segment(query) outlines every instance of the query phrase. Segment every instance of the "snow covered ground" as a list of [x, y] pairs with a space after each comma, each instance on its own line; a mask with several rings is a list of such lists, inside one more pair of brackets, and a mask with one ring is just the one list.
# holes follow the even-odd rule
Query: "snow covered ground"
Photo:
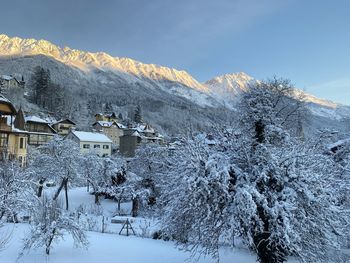
[[[73, 240], [67, 236], [64, 241], [54, 245], [50, 257], [45, 257], [44, 248], [36, 249], [25, 255], [16, 262], [27, 263], [33, 262], [38, 263], [44, 262], [57, 263], [75, 263], [82, 262], [86, 263], [103, 262], [118, 262], [129, 263], [148, 262], [152, 263], [165, 262], [169, 263], [184, 262], [191, 257], [189, 253], [178, 250], [175, 246], [173, 242], [169, 242], [131, 236], [128, 237], [115, 234], [105, 234], [93, 232], [89, 232], [88, 235], [90, 245], [88, 250], [74, 248]], [[25, 224], [18, 224], [14, 226], [12, 239], [6, 250], [0, 252], [0, 263], [15, 263], [21, 248], [21, 239], [25, 236], [29, 226]], [[255, 256], [246, 251], [227, 249], [222, 249], [221, 253], [222, 263], [230, 262], [251, 263], [255, 263]], [[199, 262], [214, 262], [210, 257], [205, 258], [200, 258]], [[13, 225], [7, 225], [7, 229], [12, 229]]]
[[[164, 262], [184, 262], [190, 258], [190, 253], [178, 249], [173, 242], [169, 241], [156, 240], [140, 237], [143, 236], [150, 236], [153, 231], [157, 229], [157, 221], [146, 218], [139, 218], [133, 219], [132, 224], [136, 232], [137, 236], [125, 236], [117, 234], [123, 225], [110, 223], [117, 206], [115, 202], [101, 198], [102, 215], [96, 217], [98, 222], [100, 222], [101, 216], [105, 216], [105, 233], [101, 233], [101, 224], [94, 225], [94, 231], [88, 231], [88, 237], [90, 244], [88, 250], [76, 248], [70, 235], [64, 236], [64, 240], [54, 245], [48, 258], [45, 254], [44, 248], [39, 248], [31, 251], [20, 258], [17, 262], [22, 263], [29, 263], [33, 262], [38, 263], [45, 262], [56, 263], [75, 263], [82, 262], [86, 263], [101, 262], [119, 262], [128, 263], [149, 262], [153, 263]], [[12, 238], [4, 251], [0, 251], [0, 263], [11, 263], [16, 262], [22, 246], [22, 240], [29, 231], [29, 225], [24, 223], [19, 224], [6, 224], [4, 228], [0, 230], [0, 234], [12, 232]], [[222, 248], [220, 252], [220, 263], [230, 262], [245, 263], [256, 263], [256, 256], [244, 249]], [[73, 211], [81, 205], [87, 208], [93, 207], [94, 199], [93, 195], [88, 194], [85, 187], [71, 189], [69, 192], [70, 202], [70, 210]], [[215, 262], [211, 257], [201, 257], [197, 262], [203, 263], [208, 262]], [[122, 204], [122, 209], [126, 212], [130, 211], [130, 204]], [[48, 193], [52, 192], [53, 188], [45, 190]], [[126, 217], [116, 216], [115, 219], [122, 219]]]

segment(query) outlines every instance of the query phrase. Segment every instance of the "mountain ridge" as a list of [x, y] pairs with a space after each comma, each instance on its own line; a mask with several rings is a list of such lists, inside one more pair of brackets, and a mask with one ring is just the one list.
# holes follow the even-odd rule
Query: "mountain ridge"
[[[192, 89], [210, 96], [219, 102], [223, 102], [227, 105], [230, 101], [235, 101], [240, 93], [246, 91], [250, 83], [255, 83], [258, 81], [244, 72], [223, 74], [201, 83], [185, 70], [180, 70], [155, 64], [148, 64], [132, 59], [124, 57], [114, 57], [105, 52], [89, 52], [71, 48], [66, 46], [62, 48], [49, 41], [41, 39], [12, 37], [4, 34], [0, 34], [0, 56], [47, 55], [65, 64], [79, 68], [82, 71], [88, 73], [96, 69], [104, 71], [112, 71], [117, 74], [122, 78], [132, 84], [136, 83], [141, 79], [145, 79], [153, 81], [157, 83], [169, 82], [178, 83], [188, 88]], [[309, 102], [330, 108], [334, 108], [345, 105], [320, 98], [299, 89], [298, 93], [302, 92], [305, 96], [307, 102]], [[198, 99], [194, 98], [198, 104], [206, 105], [205, 98]], [[179, 94], [188, 98], [190, 94]], [[192, 93], [187, 91], [182, 93]]]

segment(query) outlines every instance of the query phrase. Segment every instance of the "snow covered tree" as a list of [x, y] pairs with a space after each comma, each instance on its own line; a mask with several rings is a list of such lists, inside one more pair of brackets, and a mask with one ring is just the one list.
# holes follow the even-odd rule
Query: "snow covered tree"
[[0, 168], [0, 221], [6, 215], [7, 219], [16, 222], [17, 220], [17, 215], [23, 207], [26, 207], [27, 201], [28, 190], [30, 186], [29, 182], [24, 175], [22, 170], [16, 162], [12, 161], [2, 161]]
[[37, 198], [35, 204], [32, 209], [33, 209], [31, 226], [31, 230], [28, 237], [25, 238], [24, 243], [23, 250], [20, 256], [23, 255], [24, 251], [34, 248], [45, 247], [46, 254], [49, 255], [54, 241], [57, 241], [64, 238], [64, 234], [67, 233], [73, 237], [74, 241], [77, 246], [88, 247], [88, 242], [84, 232], [74, 216], [63, 210], [62, 205], [56, 200], [52, 200], [44, 195], [41, 199]]
[[99, 204], [99, 196], [106, 192], [106, 186], [110, 184], [112, 180], [111, 177], [112, 176], [108, 169], [113, 169], [110, 160], [105, 160], [105, 158], [102, 158], [93, 153], [89, 153], [81, 156], [81, 172], [83, 177], [87, 180], [88, 186], [91, 186], [93, 193], [95, 197], [95, 204]]
[[[306, 115], [306, 110], [304, 106], [304, 100], [302, 92], [297, 92], [296, 90], [289, 80], [275, 77], [272, 79], [252, 85], [246, 93], [244, 93], [239, 104], [239, 108], [243, 115], [240, 119], [246, 132], [254, 136], [258, 136], [259, 141], [264, 141], [264, 136], [263, 132], [269, 132], [270, 126], [273, 130], [275, 125], [279, 126], [281, 129], [286, 130], [293, 135], [302, 136], [301, 131], [302, 133], [302, 123]], [[275, 139], [272, 135], [270, 139]], [[276, 128], [273, 132], [277, 132]]]
[[48, 143], [39, 147], [39, 154], [34, 158], [28, 171], [35, 179], [36, 177], [39, 182], [38, 196], [40, 196], [44, 182], [48, 180], [53, 180], [60, 184], [56, 191], [53, 198], [56, 199], [64, 188], [66, 209], [68, 210], [69, 205], [68, 192], [68, 187], [69, 183], [80, 183], [82, 182], [80, 170], [79, 168], [80, 154], [77, 144], [70, 140], [63, 139], [57, 136]]
[[[329, 186], [334, 180], [334, 166], [327, 156], [291, 137], [287, 130], [291, 126], [285, 126], [287, 121], [292, 121], [294, 113], [300, 107], [295, 101], [291, 100], [289, 87], [285, 88], [285, 84], [274, 81], [272, 85], [256, 87], [243, 97], [242, 104], [247, 106], [243, 111], [242, 118], [243, 128], [250, 131], [237, 143], [232, 152], [232, 169], [236, 177], [236, 183], [234, 201], [232, 208], [237, 233], [246, 243], [250, 248], [256, 251], [259, 261], [263, 263], [277, 263], [286, 261], [288, 256], [292, 255], [297, 256], [303, 261], [314, 262], [318, 260], [327, 261], [335, 254], [340, 255], [339, 245], [336, 241], [342, 230], [343, 225], [348, 219], [342, 208], [336, 205], [335, 199], [331, 198]], [[331, 221], [324, 218], [338, 218]]]
[[111, 177], [111, 182], [106, 188], [106, 194], [111, 197], [118, 201], [118, 205], [117, 210], [120, 214], [121, 204], [122, 201], [132, 201], [132, 216], [137, 216], [138, 212], [139, 202], [139, 198], [143, 198], [143, 195], [147, 195], [148, 192], [141, 188], [141, 178], [135, 174], [127, 171], [125, 164]]
[[218, 247], [225, 241], [230, 245], [236, 235], [252, 250], [256, 252], [259, 263], [278, 263], [285, 262], [289, 256], [295, 256], [304, 262], [329, 262], [332, 258], [338, 263], [346, 257], [341, 250], [341, 241], [349, 222], [348, 208], [340, 203], [337, 195], [331, 193], [341, 187], [338, 177], [339, 170], [329, 155], [289, 134], [284, 125], [287, 114], [278, 115], [281, 109], [276, 111], [275, 93], [268, 89], [253, 89], [243, 99], [242, 104], [247, 106], [241, 114], [242, 132], [224, 132], [217, 145], [210, 148], [188, 142], [186, 148], [193, 149], [178, 153], [175, 164], [171, 167], [173, 180], [163, 193], [163, 199], [166, 206], [163, 223], [166, 233], [178, 240], [194, 251], [201, 247], [203, 252], [218, 258]]
[[175, 154], [179, 161], [174, 164], [171, 174], [168, 177], [168, 186], [163, 188], [162, 197], [162, 202], [164, 206], [165, 215], [162, 217], [163, 229], [166, 235], [174, 239], [180, 244], [194, 252], [209, 254], [218, 259], [218, 249], [220, 242], [220, 238], [224, 233], [229, 234], [232, 245], [233, 240], [231, 227], [228, 223], [231, 217], [229, 208], [232, 201], [232, 196], [230, 193], [230, 172], [228, 169], [228, 160], [226, 156], [211, 150], [203, 141], [192, 141], [185, 147], [181, 149]]
[[174, 163], [172, 159], [176, 157], [172, 155], [172, 151], [167, 147], [159, 145], [146, 145], [141, 146], [137, 149], [135, 157], [130, 161], [128, 166], [130, 172], [137, 174], [141, 179], [141, 187], [149, 193], [148, 200], [143, 200], [142, 204], [144, 208], [150, 208], [154, 210], [151, 206], [155, 205], [159, 196], [162, 187], [167, 184], [165, 183], [169, 180], [168, 176], [169, 170], [173, 163]]

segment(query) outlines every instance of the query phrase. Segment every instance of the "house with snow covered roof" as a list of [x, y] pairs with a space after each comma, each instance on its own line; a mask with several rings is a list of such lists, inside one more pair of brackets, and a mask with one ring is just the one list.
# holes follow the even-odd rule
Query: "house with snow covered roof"
[[120, 137], [124, 135], [124, 130], [127, 128], [124, 125], [115, 121], [97, 121], [91, 126], [93, 126], [93, 130], [104, 134], [109, 138], [110, 138], [115, 146], [119, 147], [120, 143]]
[[21, 166], [25, 166], [26, 162], [27, 150], [27, 143], [28, 133], [25, 131], [14, 127], [14, 119], [17, 112], [15, 108], [11, 102], [1, 95], [0, 96], [0, 161], [4, 160], [13, 159], [17, 159]]
[[48, 121], [37, 116], [28, 116], [24, 118], [25, 120], [25, 130], [28, 131], [29, 136], [28, 140], [28, 144], [30, 145], [37, 146], [44, 144], [48, 142], [57, 134], [56, 130], [52, 127], [51, 126]]
[[25, 83], [23, 78], [23, 76], [21, 80], [19, 80], [11, 75], [0, 75], [0, 92], [1, 94], [5, 94], [9, 91], [8, 90], [17, 88], [24, 89]]
[[102, 157], [109, 156], [111, 156], [112, 150], [112, 140], [110, 139], [105, 135], [100, 133], [92, 132], [79, 131], [71, 130], [67, 136], [64, 138], [69, 139], [70, 139], [77, 142], [79, 144], [81, 153], [95, 152], [98, 155]]
[[114, 122], [118, 122], [122, 121], [116, 114], [115, 112], [110, 112], [112, 113], [99, 113], [95, 114], [95, 117], [96, 121]]
[[68, 134], [70, 130], [75, 128], [76, 124], [71, 120], [67, 118], [68, 119], [62, 119], [51, 124], [51, 127], [55, 129], [59, 135], [65, 136], [68, 135]]

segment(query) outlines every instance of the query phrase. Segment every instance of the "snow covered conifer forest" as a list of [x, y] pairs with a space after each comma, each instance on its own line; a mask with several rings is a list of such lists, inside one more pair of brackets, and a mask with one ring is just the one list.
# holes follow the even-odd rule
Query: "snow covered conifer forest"
[[119, 239], [115, 238], [122, 226], [115, 223], [129, 219], [138, 237], [124, 237], [131, 253], [137, 253], [137, 247], [142, 237], [146, 239], [145, 243], [157, 242], [159, 248], [176, 246], [176, 253], [185, 253], [184, 258], [206, 262], [237, 262], [244, 257], [245, 262], [278, 263], [287, 262], [349, 262], [350, 258], [350, 172], [349, 168], [350, 146], [344, 134], [331, 130], [319, 130], [317, 136], [309, 137], [304, 135], [303, 127], [305, 112], [305, 105], [288, 80], [274, 78], [270, 80], [255, 83], [241, 96], [236, 112], [236, 121], [215, 127], [210, 134], [191, 130], [185, 135], [165, 144], [146, 144], [139, 147], [134, 157], [128, 158], [116, 153], [109, 157], [100, 157], [93, 153], [82, 154], [76, 142], [58, 137], [41, 146], [28, 149], [28, 165], [23, 169], [16, 161], [2, 160], [0, 167], [0, 262], [7, 262], [29, 262], [36, 255], [40, 255], [36, 262], [44, 262], [46, 256], [59, 262], [61, 255], [56, 251], [71, 238], [76, 250], [88, 251], [96, 245], [96, 232], [102, 233], [98, 240], [108, 237], [104, 246], [109, 246], [118, 253]]

